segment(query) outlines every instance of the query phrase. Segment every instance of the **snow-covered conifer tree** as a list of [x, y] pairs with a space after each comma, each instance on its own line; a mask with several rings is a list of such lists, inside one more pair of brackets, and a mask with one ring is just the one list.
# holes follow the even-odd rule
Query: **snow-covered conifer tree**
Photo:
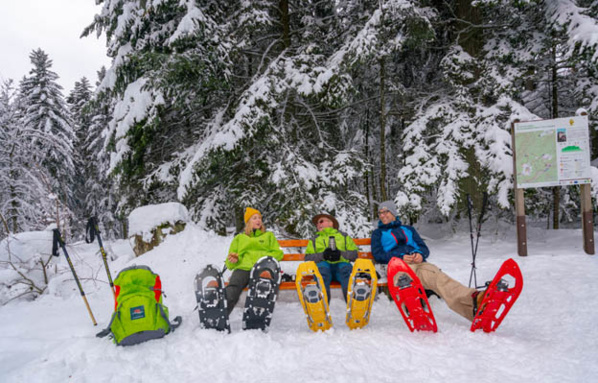
[[[0, 146], [0, 212], [6, 221], [9, 231], [13, 233], [43, 228], [51, 221], [53, 206], [47, 195], [51, 192], [48, 181], [49, 177], [47, 171], [33, 161], [32, 153], [35, 149], [27, 138], [27, 130], [22, 124], [18, 97], [16, 96], [11, 80], [1, 85], [0, 92], [0, 142], [3, 142]], [[5, 236], [5, 228], [2, 223], [0, 232]]]
[[176, 179], [185, 150], [208, 127], [207, 122], [224, 102], [220, 94], [225, 90], [227, 78], [226, 65], [228, 50], [225, 39], [219, 32], [219, 27], [195, 0], [159, 0], [155, 1], [119, 0], [106, 0], [101, 12], [83, 34], [105, 33], [108, 45], [107, 54], [114, 59], [97, 90], [112, 99], [113, 116], [102, 134], [107, 143], [104, 147], [110, 159], [109, 172], [118, 188], [118, 214], [125, 214], [133, 208], [144, 204], [176, 200]]
[[37, 49], [32, 52], [30, 56], [32, 67], [29, 76], [20, 81], [19, 94], [21, 113], [22, 137], [30, 143], [32, 149], [31, 156], [32, 166], [49, 175], [47, 180], [49, 191], [55, 195], [62, 204], [58, 214], [59, 219], [70, 217], [70, 207], [73, 203], [72, 187], [74, 174], [73, 149], [74, 134], [73, 125], [68, 108], [62, 94], [62, 87], [56, 82], [58, 75], [51, 70], [52, 62], [43, 50]]
[[86, 150], [84, 143], [90, 129], [91, 119], [88, 112], [85, 108], [92, 96], [91, 86], [87, 78], [83, 77], [80, 81], [76, 81], [73, 89], [68, 96], [66, 100], [69, 106], [75, 135], [75, 139], [73, 145], [73, 159], [75, 166], [75, 173], [73, 179], [73, 189], [74, 203], [72, 207], [76, 218], [75, 220], [76, 224], [75, 228], [80, 229], [84, 228], [84, 223], [88, 215], [84, 207], [84, 201], [88, 194], [84, 186], [89, 175], [87, 171], [88, 164], [95, 160], [92, 154]]

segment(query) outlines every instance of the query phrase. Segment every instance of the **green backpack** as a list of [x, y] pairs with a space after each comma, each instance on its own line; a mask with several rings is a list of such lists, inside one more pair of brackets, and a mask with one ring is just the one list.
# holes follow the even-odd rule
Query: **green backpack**
[[180, 325], [182, 318], [178, 315], [171, 324], [168, 318], [168, 308], [162, 304], [162, 289], [160, 277], [147, 266], [133, 266], [124, 269], [120, 272], [114, 282], [116, 293], [116, 300], [115, 311], [107, 328], [98, 334], [97, 337], [104, 337], [109, 334], [113, 336], [115, 343], [122, 346], [137, 344], [148, 340], [161, 338], [175, 329]]

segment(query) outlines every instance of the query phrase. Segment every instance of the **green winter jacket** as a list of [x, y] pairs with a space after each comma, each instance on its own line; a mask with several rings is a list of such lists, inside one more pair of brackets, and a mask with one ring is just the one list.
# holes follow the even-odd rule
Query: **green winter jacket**
[[[328, 262], [330, 263], [351, 262], [356, 260], [358, 253], [358, 248], [351, 237], [333, 228], [326, 228], [319, 232], [318, 232], [316, 237], [310, 240], [307, 246], [306, 251], [305, 261], [313, 261], [317, 263], [324, 260], [323, 255], [324, 250], [328, 247], [329, 241], [329, 237], [334, 236], [335, 238], [337, 249], [341, 251], [341, 257], [339, 261], [335, 262]], [[315, 250], [314, 247], [314, 241], [315, 243]]]
[[247, 270], [251, 270], [254, 264], [261, 258], [265, 256], [271, 256], [279, 261], [283, 258], [283, 253], [273, 233], [268, 231], [264, 232], [260, 230], [256, 230], [249, 235], [242, 233], [235, 236], [229, 248], [229, 253], [237, 253], [239, 257], [238, 263], [232, 263], [227, 260], [225, 262], [228, 269], [232, 270], [236, 269]]

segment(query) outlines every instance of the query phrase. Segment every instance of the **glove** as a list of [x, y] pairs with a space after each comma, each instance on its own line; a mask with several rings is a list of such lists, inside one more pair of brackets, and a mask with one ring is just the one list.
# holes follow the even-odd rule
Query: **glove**
[[324, 260], [331, 262], [336, 262], [340, 260], [341, 253], [339, 249], [333, 250], [329, 248], [326, 248], [323, 253], [323, 256]]

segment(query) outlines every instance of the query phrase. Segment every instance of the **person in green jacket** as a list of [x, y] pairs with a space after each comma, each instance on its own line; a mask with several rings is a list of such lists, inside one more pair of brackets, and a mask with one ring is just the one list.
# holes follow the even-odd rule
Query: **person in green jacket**
[[279, 261], [283, 258], [283, 253], [276, 238], [272, 232], [267, 231], [263, 223], [261, 213], [257, 210], [247, 206], [244, 216], [245, 226], [244, 232], [235, 236], [230, 246], [228, 254], [225, 263], [227, 268], [232, 271], [228, 286], [226, 288], [227, 307], [229, 315], [238, 301], [242, 291], [249, 284], [250, 272], [256, 262], [261, 258], [265, 256], [271, 256]]
[[328, 300], [330, 300], [330, 285], [333, 280], [340, 282], [345, 302], [347, 299], [347, 293], [349, 280], [352, 270], [351, 262], [355, 261], [358, 255], [358, 249], [352, 238], [339, 230], [339, 223], [332, 215], [326, 214], [318, 214], [311, 219], [317, 229], [316, 237], [310, 240], [306, 249], [305, 261], [314, 261], [316, 264], [325, 284]]

